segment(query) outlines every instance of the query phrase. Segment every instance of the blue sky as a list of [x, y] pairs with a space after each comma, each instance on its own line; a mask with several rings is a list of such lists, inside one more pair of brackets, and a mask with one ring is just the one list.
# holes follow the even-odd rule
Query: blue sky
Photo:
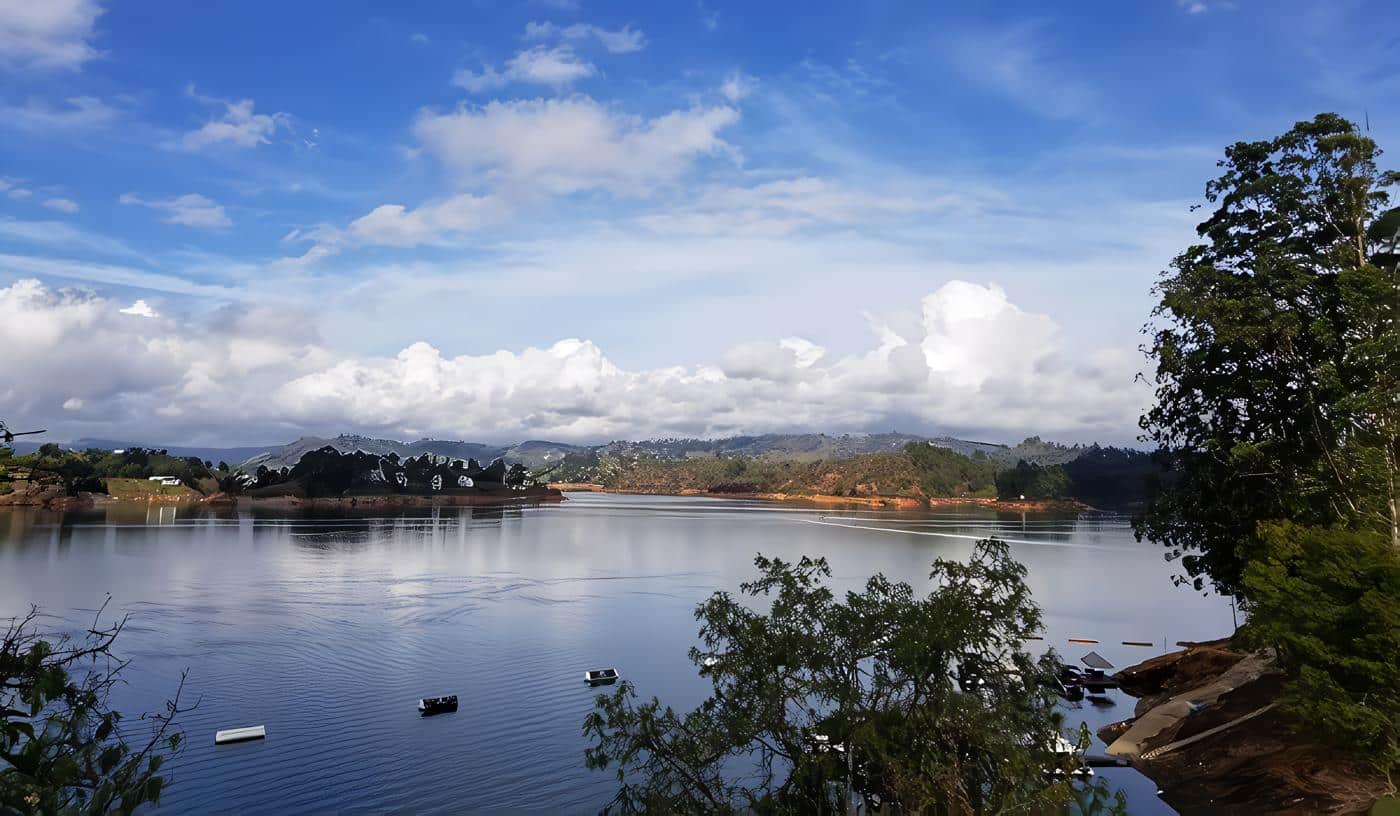
[[806, 3], [211, 3], [0, 0], [0, 337], [12, 356], [0, 416], [52, 428], [59, 437], [124, 435], [146, 441], [258, 442], [345, 429], [402, 436], [607, 438], [791, 430], [946, 432], [1012, 440], [1031, 432], [1071, 441], [1128, 441], [1150, 392], [1133, 381], [1154, 275], [1193, 238], [1191, 213], [1225, 143], [1273, 135], [1324, 109], [1362, 119], [1385, 148], [1400, 121], [1400, 11], [1392, 3], [1178, 2], [1048, 4]]

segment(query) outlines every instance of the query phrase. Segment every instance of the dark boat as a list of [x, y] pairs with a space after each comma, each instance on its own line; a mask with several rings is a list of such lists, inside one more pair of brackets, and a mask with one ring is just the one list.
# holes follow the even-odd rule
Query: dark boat
[[423, 717], [441, 713], [455, 712], [458, 708], [458, 699], [456, 695], [447, 695], [445, 696], [421, 698], [418, 703], [418, 710]]
[[585, 680], [590, 686], [594, 686], [614, 683], [621, 677], [615, 668], [605, 668], [603, 669], [590, 670], [585, 672]]

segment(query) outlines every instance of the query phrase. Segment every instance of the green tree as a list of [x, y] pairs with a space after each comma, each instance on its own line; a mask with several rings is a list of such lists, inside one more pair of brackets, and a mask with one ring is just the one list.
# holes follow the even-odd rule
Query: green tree
[[924, 442], [911, 442], [906, 445], [904, 450], [913, 461], [919, 475], [920, 485], [929, 496], [952, 496], [984, 492], [994, 484], [996, 465], [983, 455], [979, 457], [967, 457], [953, 450]]
[[1262, 553], [1245, 568], [1243, 583], [1251, 599], [1251, 616], [1240, 632], [1245, 643], [1273, 648], [1290, 679], [1283, 702], [1304, 730], [1360, 752], [1385, 772], [1400, 765], [1400, 559], [1395, 558], [1384, 535], [1373, 530], [1303, 527], [1284, 522], [1262, 526]]
[[173, 720], [181, 711], [178, 691], [163, 713], [141, 717], [150, 727], [147, 739], [127, 742], [135, 729], [123, 725], [121, 715], [108, 707], [108, 696], [126, 663], [114, 657], [111, 647], [126, 621], [103, 627], [96, 619], [82, 640], [42, 635], [36, 631], [37, 609], [33, 609], [25, 616], [11, 620], [0, 642], [0, 812], [63, 814], [131, 814], [144, 803], [157, 802], [166, 782], [160, 772], [167, 756], [180, 749], [181, 735]]
[[[589, 768], [614, 769], [621, 788], [608, 809], [623, 812], [711, 812], [799, 813], [842, 812], [841, 799], [848, 790], [913, 813], [1061, 812], [1074, 795], [1071, 783], [1046, 771], [1067, 768], [1071, 760], [1051, 750], [1062, 724], [1052, 689], [1052, 655], [1034, 662], [1020, 645], [1040, 629], [1041, 617], [1025, 583], [1025, 570], [998, 540], [979, 541], [967, 563], [939, 560], [932, 567], [933, 591], [919, 598], [910, 586], [877, 575], [841, 601], [825, 584], [831, 573], [824, 559], [803, 558], [796, 564], [757, 556], [758, 578], [742, 585], [742, 594], [767, 606], [765, 615], [723, 591], [697, 606], [701, 645], [690, 657], [713, 683], [713, 694], [695, 710], [682, 715], [654, 699], [638, 703], [634, 687], [624, 681], [613, 695], [600, 695], [583, 728], [594, 744], [585, 753]], [[966, 691], [954, 680], [961, 667], [976, 672], [986, 683]]]
[[1400, 357], [1396, 321], [1400, 308], [1395, 249], [1400, 213], [1388, 207], [1387, 190], [1399, 177], [1377, 170], [1378, 147], [1348, 120], [1324, 113], [1272, 140], [1236, 143], [1227, 149], [1220, 176], [1206, 186], [1206, 199], [1215, 209], [1197, 228], [1203, 241], [1177, 256], [1159, 283], [1148, 351], [1156, 362], [1156, 405], [1140, 420], [1146, 436], [1172, 474], [1136, 525], [1139, 536], [1164, 543], [1200, 587], [1207, 579], [1226, 592], [1241, 593], [1244, 568], [1261, 551], [1260, 522], [1282, 518], [1309, 525], [1358, 525], [1377, 530], [1400, 548], [1400, 518], [1397, 514], [1397, 460], [1400, 456]]
[[1070, 494], [1070, 482], [1063, 467], [1057, 465], [1045, 466], [1020, 460], [1016, 466], [997, 473], [995, 480], [999, 499], [1017, 499], [1021, 497], [1037, 500], [1067, 498]]

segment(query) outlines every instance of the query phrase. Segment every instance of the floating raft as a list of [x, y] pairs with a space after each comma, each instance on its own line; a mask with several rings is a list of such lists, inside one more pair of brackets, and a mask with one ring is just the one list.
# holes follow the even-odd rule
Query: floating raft
[[258, 726], [244, 727], [216, 731], [215, 745], [262, 739], [266, 737], [265, 726], [259, 725]]
[[605, 668], [586, 671], [584, 674], [585, 681], [592, 686], [615, 683], [620, 676], [615, 668]]

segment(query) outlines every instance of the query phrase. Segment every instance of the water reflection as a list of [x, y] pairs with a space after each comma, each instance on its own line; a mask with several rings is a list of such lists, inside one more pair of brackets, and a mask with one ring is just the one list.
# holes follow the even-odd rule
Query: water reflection
[[[1073, 660], [1091, 647], [1120, 667], [1156, 652], [1117, 643], [1210, 638], [1229, 630], [1228, 605], [1174, 589], [1158, 548], [1136, 543], [1122, 517], [1015, 514], [854, 512], [744, 501], [580, 495], [561, 506], [288, 512], [191, 506], [148, 523], [146, 506], [115, 506], [78, 514], [0, 513], [0, 616], [33, 602], [83, 625], [109, 590], [114, 610], [133, 614], [122, 654], [134, 659], [119, 704], [132, 710], [154, 710], [188, 666], [191, 693], [205, 700], [185, 723], [191, 738], [163, 807], [173, 812], [218, 809], [244, 811], [524, 810], [593, 812], [610, 796], [612, 779], [583, 769], [580, 725], [593, 700], [580, 678], [583, 668], [609, 664], [672, 706], [692, 707], [709, 692], [684, 655], [695, 638], [694, 604], [751, 576], [755, 552], [794, 559], [805, 553], [829, 557], [839, 590], [856, 586], [876, 570], [923, 588], [934, 557], [966, 557], [974, 539], [993, 533], [1012, 541], [1047, 620], [1045, 642]], [[213, 730], [252, 722], [268, 725], [263, 743], [213, 749]], [[1097, 724], [1130, 715], [1132, 703], [1110, 695], [1111, 707], [1086, 701], [1071, 710], [1073, 720]], [[414, 709], [418, 696], [459, 693], [459, 713], [423, 720]], [[1145, 779], [1123, 774], [1137, 812], [1161, 812]], [[1089, 647], [1067, 644], [1071, 636], [1101, 641]]]

